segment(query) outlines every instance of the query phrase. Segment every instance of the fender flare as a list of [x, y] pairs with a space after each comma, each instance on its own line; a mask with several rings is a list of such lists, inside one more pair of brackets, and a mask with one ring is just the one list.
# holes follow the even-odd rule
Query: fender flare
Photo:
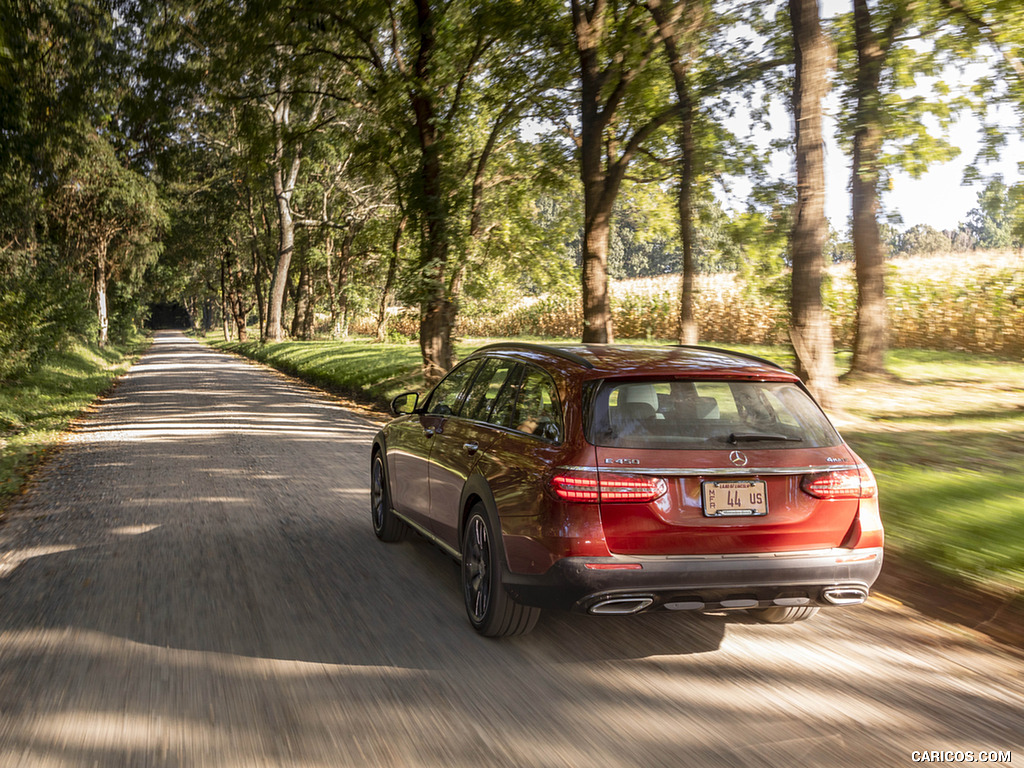
[[497, 506], [492, 490], [482, 474], [471, 474], [464, 485], [460, 499], [459, 506], [460, 511], [458, 529], [459, 544], [460, 552], [467, 518], [470, 507], [469, 500], [474, 497], [479, 498], [483, 504], [487, 514], [496, 539], [495, 545], [499, 547], [500, 560], [505, 573], [509, 572], [507, 559], [504, 547], [503, 532]]

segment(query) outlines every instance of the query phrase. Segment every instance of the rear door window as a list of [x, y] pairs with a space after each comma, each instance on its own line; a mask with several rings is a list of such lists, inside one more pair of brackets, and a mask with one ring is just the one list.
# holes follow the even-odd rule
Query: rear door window
[[606, 380], [599, 388], [592, 407], [588, 435], [591, 442], [602, 447], [640, 448], [702, 449], [723, 448], [732, 445], [763, 448], [803, 447], [810, 448], [839, 445], [840, 438], [814, 401], [797, 385], [787, 382], [716, 381], [636, 381]]
[[489, 417], [489, 422], [502, 427], [511, 428], [514, 416], [523, 370], [518, 364], [508, 377], [496, 400]]
[[554, 442], [559, 442], [562, 437], [562, 418], [560, 404], [554, 382], [547, 373], [529, 365], [523, 377], [513, 420], [513, 428], [520, 432], [532, 435]]

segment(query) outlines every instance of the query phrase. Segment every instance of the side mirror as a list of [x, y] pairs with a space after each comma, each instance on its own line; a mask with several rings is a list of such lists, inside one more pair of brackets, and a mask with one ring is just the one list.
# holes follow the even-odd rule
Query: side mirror
[[418, 404], [418, 393], [412, 392], [408, 392], [399, 395], [392, 400], [390, 408], [393, 414], [398, 415], [405, 415], [414, 413]]

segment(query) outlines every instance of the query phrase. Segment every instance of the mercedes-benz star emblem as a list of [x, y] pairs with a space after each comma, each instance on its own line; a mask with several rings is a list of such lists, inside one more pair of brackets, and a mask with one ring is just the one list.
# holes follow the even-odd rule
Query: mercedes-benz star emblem
[[736, 450], [731, 452], [729, 457], [731, 462], [738, 467], [746, 466], [748, 462], [746, 455], [740, 451]]

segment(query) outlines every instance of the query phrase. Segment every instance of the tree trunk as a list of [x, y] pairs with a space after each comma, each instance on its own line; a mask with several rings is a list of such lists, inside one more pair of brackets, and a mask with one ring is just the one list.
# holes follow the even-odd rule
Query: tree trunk
[[426, 302], [423, 307], [419, 330], [421, 351], [425, 364], [425, 372], [428, 382], [437, 381], [451, 366], [453, 355], [451, 340], [451, 316], [447, 300], [443, 300]]
[[229, 307], [229, 303], [227, 287], [226, 272], [223, 256], [222, 256], [220, 274], [221, 296], [221, 316], [224, 341], [229, 343], [232, 341], [231, 332], [231, 313]]
[[100, 248], [97, 257], [95, 273], [96, 291], [96, 302], [99, 328], [98, 339], [98, 347], [103, 348], [108, 344], [109, 324], [107, 301], [107, 272], [106, 255], [107, 247], [104, 243]]
[[821, 289], [827, 228], [824, 212], [825, 190], [822, 120], [822, 103], [827, 91], [827, 75], [831, 62], [831, 47], [820, 25], [817, 0], [789, 0], [795, 56], [793, 107], [795, 125], [797, 198], [791, 247], [792, 251], [791, 337], [796, 358], [796, 371], [825, 408], [832, 405], [836, 382], [833, 342], [829, 317], [822, 300]]
[[338, 303], [340, 323], [339, 331], [342, 338], [348, 338], [351, 314], [349, 298], [350, 292], [348, 284], [352, 265], [354, 243], [362, 227], [359, 223], [353, 222], [349, 227], [340, 245], [340, 255], [338, 261]]
[[681, 155], [677, 203], [678, 207], [680, 236], [683, 254], [683, 265], [680, 297], [679, 344], [698, 344], [699, 330], [694, 311], [694, 285], [695, 279], [693, 209], [693, 193], [695, 178], [695, 144], [693, 134], [695, 106], [690, 80], [690, 58], [684, 48], [689, 42], [685, 39], [684, 22], [691, 35], [701, 28], [704, 10], [701, 6], [682, 1], [674, 7], [666, 7], [661, 0], [648, 0], [647, 7], [658, 27], [668, 60], [680, 113], [680, 122], [677, 134], [677, 141]]
[[[451, 313], [445, 290], [445, 275], [449, 252], [446, 197], [442, 185], [441, 150], [435, 106], [429, 89], [417, 86], [409, 92], [415, 117], [420, 151], [419, 173], [421, 190], [418, 202], [423, 220], [423, 245], [419, 271], [421, 290], [420, 345], [427, 382], [439, 379], [453, 364]], [[429, 82], [434, 75], [432, 59], [435, 45], [434, 17], [428, 0], [416, 0], [419, 49], [414, 68], [417, 83]]]
[[214, 307], [213, 298], [208, 296], [203, 305], [203, 335], [209, 334], [214, 326]]
[[682, 153], [682, 163], [678, 196], [679, 222], [683, 254], [683, 267], [680, 308], [679, 343], [693, 345], [699, 342], [699, 330], [694, 311], [695, 273], [693, 215], [694, 148], [693, 131], [693, 105], [689, 98], [688, 88], [684, 88], [685, 96], [681, 96], [680, 103], [682, 110], [679, 141]]
[[593, 210], [595, 206], [586, 206], [585, 216], [586, 221], [584, 230], [582, 276], [583, 326], [582, 342], [587, 343], [613, 343], [614, 338], [607, 268], [607, 257], [610, 235], [610, 212], [600, 212]]
[[250, 229], [250, 247], [252, 259], [252, 279], [258, 317], [260, 339], [266, 339], [266, 307], [263, 289], [263, 271], [261, 267], [262, 260], [259, 245], [259, 230], [257, 225], [254, 206], [251, 191], [247, 189], [247, 207]]
[[253, 283], [256, 302], [258, 321], [258, 328], [261, 338], [265, 338], [266, 318], [266, 310], [263, 291], [262, 271], [260, 268], [260, 261], [258, 253], [253, 251]]
[[253, 302], [246, 304], [245, 297], [245, 276], [238, 264], [233, 258], [229, 274], [230, 278], [230, 290], [229, 295], [231, 309], [237, 332], [238, 342], [245, 342], [249, 339], [247, 326], [248, 316], [253, 307]]
[[340, 329], [339, 316], [337, 306], [337, 290], [335, 285], [332, 264], [334, 257], [334, 237], [330, 234], [326, 235], [325, 247], [326, 279], [328, 291], [329, 308], [331, 331], [331, 339], [338, 339], [340, 336]]
[[[281, 341], [284, 335], [283, 327], [284, 303], [291, 261], [293, 257], [295, 238], [295, 226], [290, 204], [300, 171], [303, 147], [302, 142], [295, 142], [290, 148], [292, 153], [290, 161], [286, 161], [286, 134], [290, 126], [290, 82], [286, 77], [280, 85], [277, 102], [273, 104], [272, 117], [275, 144], [273, 160], [273, 184], [278, 216], [279, 242], [277, 260], [271, 282], [269, 300], [267, 338], [272, 341]], [[317, 100], [310, 122], [315, 124], [321, 101]]]
[[376, 332], [376, 338], [378, 342], [383, 342], [386, 334], [387, 314], [387, 308], [395, 281], [399, 259], [401, 240], [409, 218], [403, 214], [396, 228], [392, 244], [392, 249], [384, 286], [382, 290], [378, 314]]
[[271, 280], [267, 326], [267, 336], [270, 341], [280, 341], [285, 337], [282, 325], [284, 301], [291, 261], [294, 250], [295, 230], [290, 208], [291, 191], [285, 192], [280, 172], [275, 171], [275, 193], [278, 203], [279, 233], [279, 242], [277, 263]]
[[584, 192], [584, 232], [582, 244], [582, 293], [583, 327], [582, 342], [587, 343], [612, 343], [614, 338], [608, 285], [607, 258], [609, 247], [612, 196], [608, 201], [605, 191], [606, 178], [603, 154], [602, 83], [599, 56], [602, 28], [601, 9], [596, 9], [592, 18], [588, 18], [586, 10], [579, 0], [573, 0], [574, 29], [580, 63], [581, 95], [580, 171]]
[[882, 125], [880, 83], [882, 66], [886, 55], [872, 28], [870, 11], [866, 0], [854, 0], [854, 11], [858, 59], [856, 120], [857, 130], [854, 136], [852, 171], [852, 233], [858, 294], [857, 315], [851, 375], [871, 375], [886, 374], [885, 355], [888, 345], [888, 322], [885, 292], [885, 255], [878, 225], [880, 161], [882, 142]]
[[311, 281], [308, 263], [304, 260], [301, 266], [294, 305], [294, 312], [291, 333], [292, 337], [308, 340], [309, 336], [307, 325], [307, 316], [310, 303]]

